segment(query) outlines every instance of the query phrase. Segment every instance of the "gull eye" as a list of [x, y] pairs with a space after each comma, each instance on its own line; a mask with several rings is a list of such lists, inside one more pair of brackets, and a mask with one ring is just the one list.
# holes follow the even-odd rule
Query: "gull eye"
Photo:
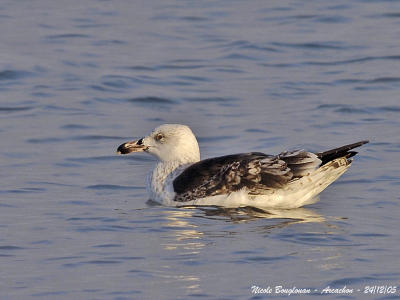
[[155, 140], [159, 142], [164, 140], [164, 136], [160, 133], [158, 133], [154, 138]]

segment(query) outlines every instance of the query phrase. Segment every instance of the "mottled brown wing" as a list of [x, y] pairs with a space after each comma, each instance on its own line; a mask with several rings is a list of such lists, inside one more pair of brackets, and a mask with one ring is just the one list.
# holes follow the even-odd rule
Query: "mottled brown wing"
[[174, 180], [173, 185], [176, 195], [174, 200], [180, 202], [185, 202], [197, 199], [211, 196], [227, 194], [245, 188], [251, 193], [258, 194], [263, 190], [281, 187], [293, 178], [293, 174], [285, 161], [278, 156], [268, 155], [256, 152], [252, 153], [236, 154], [208, 159], [201, 161], [189, 167], [184, 171]]
[[249, 194], [257, 195], [262, 194], [267, 190], [280, 188], [289, 182], [307, 175], [325, 163], [339, 157], [349, 157], [353, 156], [357, 153], [351, 150], [368, 142], [367, 140], [344, 146], [320, 153], [313, 153], [302, 150], [286, 151], [275, 156], [257, 152], [229, 155], [204, 160], [194, 164], [186, 169], [173, 182], [174, 191], [176, 192], [175, 201], [184, 202], [206, 197], [226, 194], [246, 188]]

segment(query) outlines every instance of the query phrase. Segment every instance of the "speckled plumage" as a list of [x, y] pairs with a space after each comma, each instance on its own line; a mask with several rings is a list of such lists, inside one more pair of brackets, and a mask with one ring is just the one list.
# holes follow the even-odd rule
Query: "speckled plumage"
[[300, 150], [285, 152], [275, 156], [261, 153], [248, 153], [225, 156], [201, 161], [192, 165], [183, 171], [173, 182], [174, 190], [176, 193], [174, 201], [181, 202], [185, 202], [201, 198], [224, 194], [228, 194], [245, 188], [249, 195], [253, 196], [257, 195], [264, 194], [269, 190], [281, 188], [291, 180], [295, 178], [303, 176], [314, 170], [321, 162], [315, 154]]

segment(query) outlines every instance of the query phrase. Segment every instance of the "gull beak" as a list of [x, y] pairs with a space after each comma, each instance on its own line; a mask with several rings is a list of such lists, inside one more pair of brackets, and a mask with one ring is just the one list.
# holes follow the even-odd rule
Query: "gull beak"
[[123, 144], [120, 145], [117, 150], [117, 154], [128, 154], [132, 152], [140, 152], [145, 151], [149, 148], [143, 144], [143, 138], [136, 141], [127, 142]]

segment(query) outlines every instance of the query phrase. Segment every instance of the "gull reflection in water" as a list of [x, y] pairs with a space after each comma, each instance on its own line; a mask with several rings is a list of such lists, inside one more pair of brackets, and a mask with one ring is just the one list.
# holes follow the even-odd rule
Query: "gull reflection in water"
[[[293, 242], [299, 250], [305, 246], [309, 255], [307, 261], [313, 264], [316, 269], [328, 270], [343, 267], [343, 263], [342, 259], [344, 249], [348, 246], [347, 242], [342, 242], [337, 238], [341, 233], [341, 229], [327, 221], [326, 217], [318, 213], [314, 209], [300, 208], [287, 210], [283, 209], [275, 209], [263, 210], [250, 207], [246, 207], [231, 209], [216, 207], [199, 208], [204, 214], [193, 214], [198, 217], [213, 219], [220, 219], [231, 222], [238, 223], [255, 223], [251, 230], [264, 237], [269, 235], [276, 229], [288, 227], [298, 224], [310, 223], [319, 223], [323, 226], [314, 226], [294, 228], [280, 237], [287, 242]], [[343, 220], [346, 218], [336, 217], [329, 217], [330, 220]], [[253, 221], [261, 219], [267, 220], [259, 223]]]
[[[186, 209], [167, 209], [163, 212], [166, 216], [166, 222], [165, 227], [169, 228], [167, 235], [162, 238], [167, 242], [161, 242], [161, 246], [166, 250], [172, 252], [172, 260], [177, 261], [182, 260], [189, 264], [195, 262], [199, 259], [199, 255], [205, 244], [202, 239], [203, 233], [198, 230], [198, 226], [192, 222], [190, 222], [193, 216], [193, 211]], [[200, 278], [194, 274], [187, 274], [187, 270], [178, 275], [175, 269], [173, 272], [169, 272], [164, 276], [169, 280], [181, 282], [181, 288], [185, 289], [190, 294], [201, 293]], [[165, 266], [167, 270], [171, 268], [169, 266]]]
[[[206, 207], [204, 208], [198, 208], [204, 212], [204, 216], [197, 215], [197, 217], [201, 217], [215, 219], [219, 219], [224, 218], [236, 223], [237, 222], [247, 222], [262, 219], [273, 219], [277, 221], [272, 227], [276, 227], [279, 228], [283, 226], [287, 226], [292, 224], [305, 223], [319, 223], [327, 221], [323, 216], [311, 209], [304, 208], [290, 209], [273, 209], [263, 210], [258, 208], [250, 207], [231, 208], [211, 207]], [[281, 221], [277, 220], [281, 219]]]
[[[233, 208], [211, 207], [187, 207], [183, 208], [167, 208], [161, 212], [165, 216], [164, 223], [164, 228], [168, 229], [161, 238], [161, 245], [166, 251], [170, 252], [168, 260], [175, 261], [181, 261], [187, 266], [179, 271], [174, 268], [168, 263], [164, 266], [164, 270], [169, 270], [162, 275], [169, 281], [181, 282], [180, 288], [185, 289], [188, 294], [200, 294], [204, 292], [201, 286], [201, 279], [196, 272], [191, 272], [191, 265], [200, 267], [203, 257], [209, 245], [215, 237], [214, 235], [218, 229], [209, 231], [210, 227], [203, 225], [206, 220], [202, 221], [198, 219], [207, 219], [210, 221], [214, 220], [239, 224], [246, 222], [254, 223], [257, 229], [254, 231], [260, 234], [268, 233], [274, 229], [281, 228], [302, 223], [324, 223], [329, 227], [324, 216], [311, 209], [302, 208], [287, 210], [272, 209], [267, 211], [250, 207]], [[257, 224], [257, 220], [261, 221], [267, 219], [268, 223]]]
[[[257, 208], [251, 207], [227, 208], [214, 206], [187, 206], [164, 211], [167, 215], [168, 225], [174, 227], [178, 228], [183, 226], [182, 235], [179, 239], [181, 240], [193, 233], [194, 238], [197, 234], [203, 234], [194, 229], [199, 227], [189, 222], [192, 217], [196, 217], [210, 219], [217, 219], [226, 220], [234, 222], [243, 222], [254, 221], [260, 219], [282, 219], [282, 225], [276, 224], [277, 228], [287, 225], [302, 223], [319, 223], [327, 221], [324, 217], [313, 210], [308, 208], [286, 209], [271, 209], [265, 210]], [[147, 205], [152, 206], [159, 206], [161, 205], [151, 200], [147, 200]], [[192, 230], [187, 229], [192, 227]], [[188, 228], [184, 226], [189, 226]]]
[[[189, 254], [197, 254], [206, 245], [202, 240], [204, 234], [196, 223], [193, 218], [201, 218], [213, 220], [219, 220], [237, 223], [246, 222], [250, 222], [262, 219], [269, 219], [274, 222], [266, 226], [269, 228], [280, 228], [294, 224], [305, 223], [322, 223], [326, 222], [326, 218], [312, 209], [303, 208], [291, 209], [274, 209], [264, 210], [252, 207], [227, 208], [211, 206], [202, 207], [196, 206], [185, 207], [168, 209], [164, 211], [167, 221], [166, 225], [170, 228], [174, 236], [174, 243], [170, 243], [164, 245], [165, 249], [170, 250], [175, 250], [180, 249]], [[265, 223], [261, 227], [266, 228]], [[332, 226], [326, 223], [328, 227]]]
[[175, 243], [169, 243], [164, 245], [166, 250], [175, 250], [179, 248], [183, 250], [188, 254], [197, 254], [205, 245], [201, 242], [202, 232], [198, 231], [198, 226], [188, 221], [193, 217], [193, 211], [186, 209], [177, 209], [175, 210], [167, 210], [165, 211], [167, 223], [166, 224], [171, 230], [172, 233], [173, 231]]

